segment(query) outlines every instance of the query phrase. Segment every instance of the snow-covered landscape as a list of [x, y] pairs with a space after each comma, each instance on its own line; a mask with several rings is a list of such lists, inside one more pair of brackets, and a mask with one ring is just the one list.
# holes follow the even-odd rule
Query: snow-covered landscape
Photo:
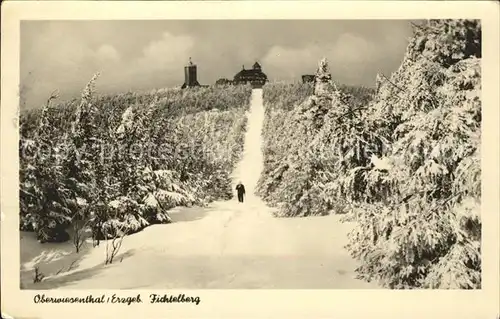
[[[177, 207], [169, 212], [174, 223], [152, 225], [138, 233], [126, 236], [119, 253], [112, 264], [104, 265], [106, 244], [102, 241], [99, 247], [92, 248], [92, 240], [88, 239], [80, 253], [76, 254], [72, 242], [39, 244], [32, 232], [21, 232], [21, 286], [26, 289], [94, 289], [205, 288], [216, 289], [229, 288], [248, 289], [259, 288], [354, 289], [379, 288], [374, 284], [356, 279], [355, 269], [358, 265], [343, 247], [347, 244], [347, 234], [354, 224], [340, 221], [341, 215], [318, 216], [285, 219], [272, 217], [272, 210], [253, 192], [261, 174], [263, 158], [261, 133], [264, 116], [262, 89], [253, 89], [242, 156], [232, 176], [234, 186], [240, 179], [247, 186], [247, 197], [244, 203], [238, 203], [235, 199], [213, 202], [207, 207]], [[34, 266], [46, 276], [41, 282], [33, 283]]]
[[[410, 289], [480, 289], [482, 285], [482, 98], [482, 26], [480, 20], [440, 19], [423, 21], [332, 21], [295, 23], [252, 21], [263, 30], [281, 24], [257, 43], [241, 43], [263, 57], [237, 72], [234, 66], [250, 60], [229, 48], [244, 35], [254, 39], [247, 26], [235, 21], [137, 23], [136, 41], [149, 37], [135, 47], [117, 36], [126, 24], [101, 24], [110, 28], [108, 37], [125, 55], [136, 52], [127, 58], [143, 68], [117, 82], [116, 77], [122, 70], [117, 49], [105, 48], [117, 60], [111, 69], [93, 55], [80, 62], [105, 71], [93, 73], [77, 98], [76, 84], [89, 74], [73, 77], [74, 83], [61, 86], [72, 99], [61, 101], [57, 90], [46, 98], [43, 86], [31, 95], [30, 107], [21, 109], [19, 124], [21, 283], [23, 289], [247, 288]], [[40, 26], [57, 39], [61, 25], [84, 38], [89, 24], [27, 23], [30, 42], [51, 58], [53, 49], [36, 36]], [[232, 38], [224, 49], [228, 61], [210, 55], [212, 43], [206, 39], [222, 33]], [[293, 33], [307, 48], [280, 54], [283, 48], [272, 45]], [[313, 47], [307, 47], [310, 36], [323, 29], [322, 40]], [[26, 54], [26, 64], [36, 67], [39, 54]], [[186, 45], [175, 57], [169, 55], [174, 42]], [[164, 32], [179, 29], [190, 36], [180, 39]], [[385, 43], [391, 30], [398, 30], [391, 43]], [[360, 33], [355, 43], [347, 31]], [[368, 43], [366, 52], [353, 44]], [[22, 73], [29, 79], [31, 73], [24, 68]], [[186, 61], [182, 83], [182, 61]], [[149, 34], [140, 28], [157, 30]], [[111, 90], [120, 84], [123, 91]]]

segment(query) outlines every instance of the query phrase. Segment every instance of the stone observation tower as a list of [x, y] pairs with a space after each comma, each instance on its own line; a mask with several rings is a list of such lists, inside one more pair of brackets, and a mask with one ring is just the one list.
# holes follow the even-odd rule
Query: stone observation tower
[[191, 58], [189, 58], [188, 66], [187, 64], [184, 68], [185, 81], [183, 85], [182, 84], [182, 88], [199, 87], [200, 85], [198, 81], [197, 80], [197, 67], [196, 65], [192, 63]]

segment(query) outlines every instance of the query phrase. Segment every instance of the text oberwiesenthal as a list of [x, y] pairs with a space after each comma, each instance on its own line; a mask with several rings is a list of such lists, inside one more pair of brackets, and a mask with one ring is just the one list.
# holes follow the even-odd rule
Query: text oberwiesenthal
[[[44, 294], [38, 294], [33, 298], [34, 303], [84, 303], [110, 303], [131, 305], [133, 303], [143, 303], [143, 301], [140, 294], [134, 297], [125, 297], [114, 294], [111, 296], [102, 295], [98, 297], [97, 296], [89, 295], [85, 297], [49, 297]], [[176, 296], [164, 294], [163, 295], [155, 294], [150, 294], [147, 301], [150, 303], [193, 303], [197, 305], [200, 303], [200, 297], [195, 297], [187, 296], [184, 294], [180, 294]]]

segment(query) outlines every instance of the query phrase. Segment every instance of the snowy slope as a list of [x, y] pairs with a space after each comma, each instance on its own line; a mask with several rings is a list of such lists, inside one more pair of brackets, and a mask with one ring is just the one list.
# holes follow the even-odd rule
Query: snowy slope
[[[104, 242], [98, 248], [88, 248], [80, 257], [70, 254], [71, 246], [60, 248], [58, 261], [53, 261], [54, 266], [41, 264], [40, 269], [48, 275], [63, 264], [71, 264], [75, 258], [79, 259], [71, 270], [47, 277], [43, 282], [35, 284], [27, 277], [22, 278], [25, 287], [31, 289], [49, 289], [53, 288], [76, 289], [102, 288], [107, 289], [161, 288], [237, 288], [241, 289], [262, 288], [379, 288], [373, 285], [355, 279], [354, 269], [356, 265], [343, 247], [347, 242], [346, 235], [351, 225], [339, 222], [339, 216], [332, 216], [289, 219], [278, 219], [271, 217], [271, 210], [253, 192], [263, 166], [261, 130], [264, 117], [261, 89], [254, 89], [252, 97], [252, 103], [248, 116], [248, 125], [242, 159], [233, 173], [234, 186], [240, 179], [247, 188], [247, 200], [242, 204], [235, 200], [214, 203], [206, 208], [178, 208], [172, 211], [173, 224], [150, 226], [138, 233], [125, 237], [120, 255], [112, 265], [103, 266], [105, 253]], [[33, 252], [43, 246], [24, 238], [21, 242], [23, 252], [31, 251], [31, 255], [25, 253], [22, 259], [23, 266], [29, 271], [40, 256]], [[56, 254], [51, 247], [46, 249], [45, 255]]]

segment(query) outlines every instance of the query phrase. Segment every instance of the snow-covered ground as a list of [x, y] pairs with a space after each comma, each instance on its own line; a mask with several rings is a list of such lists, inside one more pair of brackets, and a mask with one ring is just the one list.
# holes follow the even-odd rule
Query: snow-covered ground
[[[95, 249], [89, 242], [83, 252], [77, 255], [70, 243], [38, 245], [32, 234], [23, 233], [21, 241], [21, 282], [23, 287], [29, 289], [50, 289], [54, 288], [79, 289], [192, 288], [210, 288], [214, 289], [231, 288], [245, 289], [260, 288], [303, 288], [310, 289], [329, 288], [333, 289], [344, 288], [360, 289], [365, 288], [379, 288], [375, 285], [357, 280], [354, 271], [356, 264], [343, 247], [347, 242], [346, 235], [352, 225], [340, 222], [338, 216], [279, 219], [271, 217], [271, 210], [253, 192], [263, 166], [261, 131], [264, 117], [261, 89], [254, 89], [252, 97], [252, 104], [249, 112], [244, 154], [233, 175], [234, 185], [241, 179], [247, 190], [247, 197], [243, 205], [235, 200], [214, 203], [206, 208], [177, 208], [170, 213], [175, 223], [164, 225], [153, 225], [138, 233], [126, 237], [119, 255], [111, 265], [103, 265], [105, 258], [105, 242]], [[33, 268], [36, 263], [47, 277], [41, 282], [34, 284], [32, 278]]]

